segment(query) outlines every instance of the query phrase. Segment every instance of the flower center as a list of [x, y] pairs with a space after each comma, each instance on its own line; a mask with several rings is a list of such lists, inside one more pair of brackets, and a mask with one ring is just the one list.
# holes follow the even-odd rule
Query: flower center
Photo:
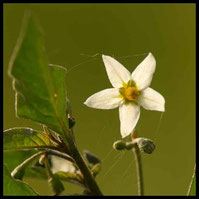
[[139, 94], [139, 93], [136, 87], [127, 87], [129, 88], [125, 88], [125, 93], [124, 91], [125, 97], [125, 98], [129, 100], [130, 101], [134, 101], [138, 98]]
[[130, 81], [126, 84], [128, 85], [124, 85], [121, 89], [120, 87], [120, 93], [123, 98], [128, 101], [131, 101], [136, 102], [140, 94], [135, 83], [136, 82]]

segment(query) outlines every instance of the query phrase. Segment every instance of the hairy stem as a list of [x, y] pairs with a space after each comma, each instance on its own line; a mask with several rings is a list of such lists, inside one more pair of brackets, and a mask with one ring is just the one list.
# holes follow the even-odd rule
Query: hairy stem
[[62, 121], [60, 119], [60, 123], [65, 134], [67, 142], [66, 144], [68, 145], [71, 153], [71, 155], [75, 161], [83, 176], [85, 183], [92, 195], [101, 196], [103, 195], [94, 178], [91, 172], [83, 158], [80, 153], [77, 147], [73, 137], [74, 133], [73, 134], [73, 129], [68, 130], [68, 129]]
[[137, 179], [138, 191], [138, 195], [140, 196], [144, 195], [144, 189], [143, 174], [142, 167], [141, 156], [140, 151], [137, 144], [135, 144], [135, 147], [134, 145], [133, 150], [135, 158], [136, 165]]
[[77, 148], [73, 148], [73, 157], [75, 160], [83, 176], [87, 186], [89, 189], [89, 190], [92, 194], [98, 196], [96, 195], [102, 196], [102, 193], [99, 188], [96, 182], [87, 165], [79, 152]]
[[[69, 143], [73, 159], [75, 159], [76, 163], [80, 170], [83, 176], [87, 186], [89, 190], [92, 194], [97, 196], [97, 195], [101, 196], [103, 195], [96, 182], [92, 174], [83, 158], [79, 152], [77, 147], [75, 143], [73, 141]], [[71, 138], [70, 140], [72, 140]]]

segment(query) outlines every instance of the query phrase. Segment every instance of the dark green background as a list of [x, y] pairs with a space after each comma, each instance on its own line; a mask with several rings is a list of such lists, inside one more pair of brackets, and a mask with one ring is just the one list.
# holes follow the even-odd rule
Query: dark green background
[[[50, 63], [61, 65], [69, 69], [67, 77], [68, 96], [71, 102], [73, 110], [73, 115], [76, 119], [75, 133], [78, 145], [81, 150], [87, 149], [98, 155], [103, 161], [102, 170], [97, 179], [98, 183], [105, 195], [136, 195], [137, 191], [134, 159], [132, 151], [126, 152], [120, 161], [123, 152], [112, 151], [112, 143], [120, 138], [118, 109], [112, 110], [97, 110], [86, 107], [83, 103], [91, 94], [111, 86], [108, 79], [100, 55], [94, 61], [89, 57], [98, 53], [113, 56], [132, 72], [141, 60], [147, 55], [134, 55], [152, 52], [156, 59], [157, 66], [151, 86], [165, 97], [166, 105], [166, 110], [161, 119], [161, 113], [141, 109], [141, 115], [137, 128], [139, 135], [153, 139], [156, 144], [156, 149], [152, 155], [142, 154], [146, 195], [185, 195], [192, 175], [195, 161], [195, 58], [195, 4], [4, 4], [4, 85], [4, 129], [16, 126], [27, 126], [40, 129], [39, 125], [27, 120], [16, 118], [14, 107], [14, 93], [11, 79], [7, 74], [8, 63], [17, 39], [25, 10], [32, 10], [38, 18], [45, 32], [46, 38], [46, 47]], [[43, 181], [36, 181], [32, 179], [26, 179], [32, 184], [34, 188], [42, 194], [48, 194], [47, 182]], [[66, 193], [77, 192], [81, 190], [66, 184]]]

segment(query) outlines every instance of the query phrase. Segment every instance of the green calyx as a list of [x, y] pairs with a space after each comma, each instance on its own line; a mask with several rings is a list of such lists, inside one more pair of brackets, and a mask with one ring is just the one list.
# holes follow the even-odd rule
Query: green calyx
[[116, 150], [124, 150], [124, 149], [128, 150], [132, 150], [135, 145], [137, 145], [140, 151], [145, 153], [150, 154], [154, 151], [155, 147], [155, 145], [153, 141], [149, 139], [145, 138], [135, 138], [134, 140], [130, 142], [126, 142], [122, 140], [115, 141], [113, 144], [113, 148]]
[[125, 150], [130, 150], [134, 147], [134, 143], [132, 142], [126, 142], [122, 140], [117, 140], [119, 141], [114, 142], [113, 147], [115, 150], [122, 150], [127, 149]]
[[155, 147], [155, 145], [153, 141], [149, 139], [145, 138], [137, 138], [136, 141], [137, 144], [140, 150], [140, 151], [145, 153], [150, 154], [154, 151]]
[[113, 148], [116, 150], [122, 150], [126, 149], [126, 142], [122, 141], [124, 140], [119, 140], [115, 142], [114, 141]]

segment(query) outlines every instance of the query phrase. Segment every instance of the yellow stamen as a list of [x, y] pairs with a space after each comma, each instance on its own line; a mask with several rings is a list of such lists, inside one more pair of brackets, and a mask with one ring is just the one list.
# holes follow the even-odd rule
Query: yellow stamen
[[120, 92], [121, 98], [122, 96], [125, 100], [130, 101], [136, 102], [140, 94], [135, 83], [136, 82], [130, 81], [121, 88], [120, 87]]
[[129, 87], [125, 89], [125, 95], [126, 99], [128, 99], [130, 101], [134, 101], [138, 98], [139, 94], [138, 89], [137, 91], [136, 87]]

